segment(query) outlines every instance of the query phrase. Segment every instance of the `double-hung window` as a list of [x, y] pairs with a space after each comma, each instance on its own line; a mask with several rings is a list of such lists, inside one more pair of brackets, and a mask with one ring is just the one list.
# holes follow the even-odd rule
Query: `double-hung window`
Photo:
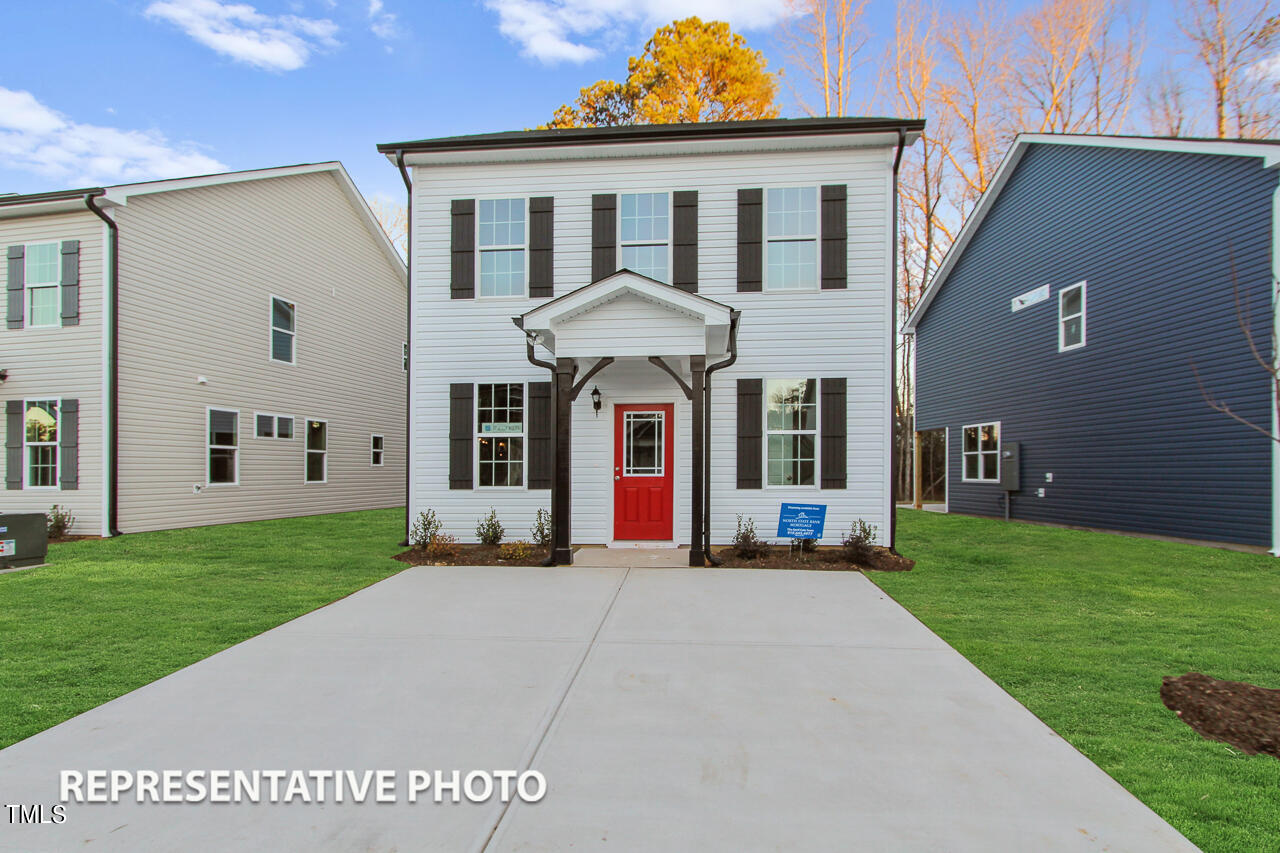
[[306, 441], [305, 482], [312, 483], [327, 483], [327, 422], [309, 418], [306, 422]]
[[519, 383], [478, 384], [477, 391], [477, 428], [479, 479], [479, 486], [519, 487], [523, 485], [524, 416], [524, 385]]
[[814, 486], [815, 482], [818, 418], [817, 383], [815, 379], [771, 379], [766, 382], [767, 480], [769, 486]]
[[208, 413], [207, 446], [207, 483], [212, 484], [234, 485], [238, 483], [238, 411], [209, 408]]
[[295, 363], [295, 334], [296, 306], [292, 302], [276, 297], [271, 297], [271, 360], [291, 364]]
[[765, 288], [769, 290], [795, 290], [816, 289], [818, 285], [818, 187], [768, 188], [765, 193]]
[[60, 243], [55, 243], [28, 244], [25, 248], [25, 277], [27, 326], [33, 328], [47, 328], [61, 326], [60, 288], [61, 276], [61, 262]]
[[371, 465], [375, 467], [379, 467], [383, 465], [384, 453], [384, 436], [379, 434], [371, 434]]
[[1065, 351], [1085, 346], [1086, 286], [1085, 281], [1060, 290], [1059, 299], [1059, 351]]
[[522, 198], [480, 200], [478, 204], [479, 297], [501, 297], [524, 296], [526, 291], [526, 200]]
[[670, 283], [670, 224], [669, 193], [634, 193], [622, 194], [620, 200], [620, 243], [621, 267], [666, 283]]
[[56, 488], [58, 483], [59, 400], [27, 400], [24, 405], [25, 413], [24, 455], [25, 459], [25, 479], [24, 488]]
[[999, 482], [999, 474], [1000, 422], [983, 424], [965, 426], [962, 432], [963, 480], [978, 482]]

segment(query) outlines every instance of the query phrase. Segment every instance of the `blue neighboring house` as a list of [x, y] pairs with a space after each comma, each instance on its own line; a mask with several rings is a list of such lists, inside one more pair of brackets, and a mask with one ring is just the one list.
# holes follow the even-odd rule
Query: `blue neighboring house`
[[1250, 349], [1249, 336], [1272, 364], [1280, 248], [1277, 232], [1279, 144], [1273, 141], [1232, 141], [1066, 135], [1022, 135], [1016, 140], [904, 328], [916, 338], [916, 430], [946, 430], [948, 511], [1043, 522], [1280, 548], [1280, 446], [1269, 437], [1211, 408], [1204, 393], [1276, 436], [1275, 386]]

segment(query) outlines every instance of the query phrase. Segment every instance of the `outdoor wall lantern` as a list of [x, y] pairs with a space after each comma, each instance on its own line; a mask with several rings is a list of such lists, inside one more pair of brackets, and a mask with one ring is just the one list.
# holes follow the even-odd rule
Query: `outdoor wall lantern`
[[597, 417], [601, 408], [602, 395], [597, 386], [593, 388], [590, 394], [594, 412]]

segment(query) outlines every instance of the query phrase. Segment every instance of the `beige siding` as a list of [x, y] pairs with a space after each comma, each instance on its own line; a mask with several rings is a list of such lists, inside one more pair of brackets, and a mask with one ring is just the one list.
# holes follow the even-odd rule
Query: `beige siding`
[[[4, 489], [5, 454], [0, 454], [0, 511], [32, 512], [48, 510], [54, 503], [67, 507], [77, 519], [71, 533], [78, 535], [101, 535], [103, 531], [102, 385], [103, 379], [102, 291], [103, 223], [86, 210], [82, 212], [0, 220], [0, 253], [11, 244], [80, 240], [80, 325], [51, 329], [8, 330], [0, 316], [0, 368], [7, 369], [10, 377], [0, 387], [0, 400], [44, 398], [79, 399], [79, 488], [73, 491], [60, 489], [12, 490]], [[7, 262], [0, 262], [0, 295], [7, 286]], [[0, 296], [0, 315], [6, 309]], [[0, 421], [0, 435], [6, 425]]]
[[[323, 172], [132, 197], [116, 215], [121, 225], [120, 527], [124, 532], [402, 505], [405, 469], [403, 344], [405, 321], [404, 274], [389, 262], [331, 173]], [[207, 407], [239, 410], [239, 485], [206, 485]], [[272, 294], [297, 304], [296, 365], [269, 360], [269, 314]], [[328, 421], [328, 483], [304, 484], [303, 418]], [[292, 415], [297, 421], [292, 440], [255, 438], [254, 412]], [[385, 436], [385, 465], [372, 468], [369, 447], [373, 432]]]

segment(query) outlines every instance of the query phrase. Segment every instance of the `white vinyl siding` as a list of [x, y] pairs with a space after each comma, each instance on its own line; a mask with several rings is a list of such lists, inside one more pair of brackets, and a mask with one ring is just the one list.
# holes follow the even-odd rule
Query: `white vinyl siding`
[[1000, 466], [1000, 421], [982, 424], [964, 426], [962, 432], [962, 480], [968, 482], [998, 482]]
[[795, 290], [816, 289], [818, 285], [818, 253], [819, 211], [817, 186], [804, 187], [770, 188], [765, 191], [764, 227], [765, 231], [765, 279], [764, 286], [766, 290]]
[[1066, 351], [1082, 347], [1086, 344], [1086, 282], [1080, 282], [1060, 291], [1059, 296], [1059, 351]]
[[58, 488], [60, 413], [60, 401], [56, 399], [29, 399], [24, 402], [24, 489]]
[[619, 200], [619, 267], [670, 284], [670, 235], [670, 197], [667, 192], [652, 193], [623, 193]]
[[52, 328], [61, 326], [61, 263], [60, 242], [28, 244], [24, 249], [24, 277], [26, 292], [26, 326], [30, 328]]

